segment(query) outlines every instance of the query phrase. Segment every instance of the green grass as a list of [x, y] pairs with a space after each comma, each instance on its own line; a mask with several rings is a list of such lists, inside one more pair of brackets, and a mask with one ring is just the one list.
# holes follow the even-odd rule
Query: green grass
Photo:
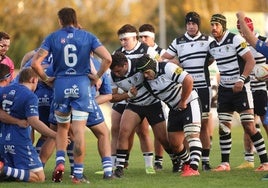
[[[230, 158], [232, 171], [228, 172], [204, 172], [200, 171], [200, 177], [187, 177], [183, 178], [176, 174], [172, 173], [171, 170], [172, 166], [168, 156], [165, 153], [164, 160], [164, 169], [160, 172], [154, 175], [145, 175], [144, 162], [139, 146], [138, 138], [135, 138], [135, 143], [130, 156], [130, 163], [129, 167], [125, 172], [125, 176], [120, 179], [116, 179], [109, 181], [102, 180], [102, 175], [96, 175], [94, 172], [101, 170], [101, 161], [96, 148], [97, 143], [96, 139], [92, 133], [88, 131], [86, 134], [87, 136], [87, 149], [85, 167], [85, 173], [89, 178], [91, 183], [88, 185], [73, 185], [68, 177], [70, 172], [68, 162], [66, 162], [66, 171], [64, 175], [64, 179], [62, 183], [52, 183], [51, 178], [52, 170], [55, 164], [55, 158], [53, 155], [45, 167], [45, 171], [47, 178], [46, 182], [41, 184], [17, 182], [7, 183], [0, 182], [0, 187], [10, 188], [15, 188], [16, 186], [21, 187], [33, 188], [38, 187], [54, 188], [59, 187], [90, 187], [101, 188], [105, 187], [114, 188], [154, 188], [171, 187], [206, 188], [215, 187], [219, 188], [224, 187], [224, 188], [241, 187], [255, 187], [257, 188], [268, 187], [268, 181], [263, 181], [259, 180], [268, 172], [255, 172], [252, 170], [236, 170], [234, 167], [238, 166], [243, 160], [243, 134], [241, 125], [232, 129], [233, 144]], [[217, 133], [217, 129], [216, 127], [213, 139], [213, 144], [210, 157], [212, 166], [215, 167], [220, 163], [220, 156], [219, 143]], [[255, 155], [255, 166], [259, 166], [259, 161], [258, 156]], [[267, 138], [264, 134], [265, 141], [267, 142]]]

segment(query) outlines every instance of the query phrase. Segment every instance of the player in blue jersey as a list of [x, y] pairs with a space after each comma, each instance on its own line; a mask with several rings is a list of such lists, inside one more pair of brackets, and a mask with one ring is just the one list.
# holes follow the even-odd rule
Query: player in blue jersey
[[212, 171], [231, 171], [230, 160], [229, 162], [232, 143], [231, 133], [232, 119], [235, 110], [239, 113], [244, 132], [248, 134], [256, 149], [260, 159], [261, 165], [254, 171], [268, 171], [268, 160], [264, 140], [260, 132], [257, 131], [254, 123], [253, 100], [249, 79], [250, 74], [255, 65], [255, 60], [244, 38], [240, 35], [229, 32], [226, 27], [226, 19], [224, 15], [220, 14], [213, 14], [210, 21], [211, 25], [211, 32], [215, 40], [210, 45], [210, 49], [209, 51], [216, 61], [220, 74], [220, 79], [218, 93], [218, 103], [217, 110], [219, 121], [219, 133], [221, 153], [221, 164]]
[[201, 101], [202, 107], [202, 124], [201, 129], [200, 138], [202, 142], [202, 170], [207, 171], [212, 170], [209, 163], [210, 143], [210, 136], [209, 131], [211, 126], [213, 126], [210, 120], [211, 116], [210, 112], [211, 108], [212, 91], [210, 81], [210, 77], [208, 68], [210, 64], [211, 64], [215, 61], [208, 52], [209, 48], [209, 44], [213, 41], [213, 38], [201, 33], [200, 30], [201, 20], [199, 14], [195, 12], [188, 12], [185, 17], [185, 22], [186, 32], [174, 39], [167, 49], [165, 54], [160, 58], [167, 59], [172, 59], [177, 56], [179, 60], [179, 65], [186, 71], [191, 74], [194, 80], [194, 87], [197, 91]]
[[[70, 121], [72, 118], [72, 129], [74, 137], [74, 175], [72, 179], [73, 183], [82, 183], [84, 165], [85, 149], [85, 143], [84, 132], [88, 114], [93, 111], [90, 83], [94, 85], [102, 75], [109, 67], [111, 63], [111, 56], [107, 49], [102, 44], [95, 35], [82, 29], [79, 29], [75, 10], [67, 7], [58, 11], [59, 22], [62, 28], [52, 33], [46, 37], [37, 53], [33, 56], [32, 66], [42, 80], [49, 85], [53, 85], [54, 90], [55, 114], [57, 121], [56, 156], [56, 165], [52, 179], [55, 182], [61, 182], [64, 171], [64, 167], [68, 133], [70, 125]], [[90, 75], [90, 67], [88, 62], [92, 51], [102, 59], [101, 67], [96, 75]], [[42, 68], [41, 63], [43, 60], [49, 53], [52, 53], [53, 59], [53, 69], [54, 73], [53, 77], [48, 77]]]
[[[101, 157], [101, 159], [103, 170], [103, 179], [112, 179], [113, 177], [111, 153], [111, 149], [110, 132], [105, 122], [105, 119], [99, 105], [107, 102], [111, 100], [112, 96], [111, 82], [108, 73], [104, 73], [100, 80], [102, 82], [94, 86], [92, 86], [92, 97], [96, 100], [93, 100], [94, 112], [90, 113], [87, 121], [87, 126], [93, 133], [96, 137], [98, 141], [98, 150]], [[92, 55], [90, 59], [91, 68], [92, 74], [100, 68], [100, 62]]]
[[25, 68], [20, 72], [19, 83], [15, 83], [5, 87], [1, 90], [0, 97], [1, 108], [12, 116], [21, 119], [26, 119], [30, 126], [24, 127], [20, 127], [19, 125], [6, 123], [1, 123], [1, 141], [0, 152], [5, 161], [0, 163], [0, 172], [8, 176], [10, 176], [22, 181], [31, 182], [41, 182], [45, 181], [45, 176], [42, 164], [34, 147], [30, 136], [31, 128], [33, 127], [39, 132], [49, 137], [56, 138], [56, 133], [47, 127], [43, 122], [39, 120], [38, 111], [38, 97], [32, 92], [36, 89], [38, 81], [38, 75], [30, 68]]
[[[137, 60], [137, 69], [141, 71], [144, 76], [144, 84], [147, 90], [156, 98], [161, 100], [167, 104], [170, 109], [168, 117], [168, 137], [171, 148], [174, 154], [180, 158], [184, 163], [181, 176], [183, 177], [192, 176], [199, 176], [198, 168], [202, 149], [202, 145], [199, 137], [201, 125], [201, 108], [198, 94], [193, 88], [193, 80], [192, 76], [177, 65], [171, 62], [163, 62], [159, 63], [150, 58], [147, 54]], [[185, 138], [189, 145], [189, 154], [183, 143]]]

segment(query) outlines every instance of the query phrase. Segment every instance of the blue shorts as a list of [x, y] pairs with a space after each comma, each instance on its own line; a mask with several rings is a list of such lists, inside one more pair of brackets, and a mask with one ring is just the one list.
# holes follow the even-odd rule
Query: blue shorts
[[95, 99], [93, 103], [94, 109], [94, 111], [90, 113], [89, 114], [86, 126], [89, 127], [89, 128], [95, 125], [97, 125], [103, 122], [104, 122], [104, 117], [102, 112], [99, 106], [96, 102]]
[[72, 109], [85, 112], [92, 112], [93, 110], [91, 91], [90, 82], [89, 78], [86, 76], [72, 76], [68, 77], [60, 77], [55, 80], [54, 85], [54, 95], [55, 111], [58, 111], [64, 113], [70, 113], [71, 109]]
[[33, 170], [39, 171], [43, 169], [43, 165], [42, 164], [38, 154], [32, 144], [26, 145], [15, 145], [9, 144], [11, 145], [5, 144], [1, 144], [0, 147], [0, 151], [1, 155], [4, 159], [4, 162], [7, 166], [20, 169], [29, 170]]
[[49, 126], [49, 120], [50, 108], [53, 98], [53, 89], [40, 83], [40, 85], [39, 83], [35, 92], [36, 96], [37, 95], [39, 103], [38, 104], [39, 115], [39, 119], [47, 125]]

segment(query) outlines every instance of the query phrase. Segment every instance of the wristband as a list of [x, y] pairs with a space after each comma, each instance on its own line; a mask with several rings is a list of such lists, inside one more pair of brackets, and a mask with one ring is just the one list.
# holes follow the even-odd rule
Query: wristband
[[129, 89], [128, 93], [127, 93], [130, 98], [133, 98], [134, 96], [130, 91]]
[[244, 83], [246, 79], [247, 78], [243, 75], [242, 74], [239, 78], [239, 82], [240, 81]]

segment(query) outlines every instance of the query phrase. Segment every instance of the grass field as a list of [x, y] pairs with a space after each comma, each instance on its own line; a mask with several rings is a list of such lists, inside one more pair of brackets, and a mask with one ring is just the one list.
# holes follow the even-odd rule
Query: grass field
[[[85, 166], [85, 173], [90, 180], [90, 185], [73, 185], [69, 177], [70, 170], [69, 169], [69, 163], [66, 161], [66, 171], [64, 175], [64, 179], [62, 183], [52, 183], [51, 178], [52, 170], [55, 164], [55, 158], [54, 156], [50, 159], [45, 168], [47, 179], [45, 183], [39, 184], [15, 182], [7, 183], [0, 182], [0, 188], [6, 188], [25, 187], [29, 188], [44, 187], [48, 188], [65, 187], [90, 187], [101, 188], [105, 187], [114, 188], [157, 188], [168, 187], [208, 188], [212, 187], [219, 188], [224, 188], [241, 187], [246, 188], [250, 187], [261, 188], [268, 188], [268, 181], [261, 181], [262, 176], [268, 172], [254, 172], [252, 169], [248, 170], [238, 170], [234, 168], [244, 161], [243, 160], [243, 136], [242, 127], [238, 126], [232, 128], [233, 145], [230, 158], [232, 171], [228, 172], [204, 172], [200, 171], [200, 177], [180, 177], [179, 174], [175, 174], [171, 172], [172, 166], [168, 156], [165, 153], [164, 160], [164, 169], [156, 174], [154, 175], [145, 175], [143, 156], [139, 148], [139, 143], [137, 138], [135, 138], [135, 143], [130, 156], [130, 163], [129, 167], [125, 172], [125, 176], [120, 179], [116, 179], [109, 181], [102, 179], [102, 175], [96, 175], [94, 172], [101, 170], [101, 161], [97, 149], [97, 141], [93, 134], [89, 131], [86, 132], [87, 140], [87, 150]], [[213, 139], [213, 144], [210, 157], [212, 166], [215, 167], [220, 163], [220, 157], [219, 142], [217, 134], [217, 129], [216, 127]], [[255, 155], [255, 166], [259, 166], [259, 161], [258, 156]], [[267, 138], [265, 134], [264, 136], [267, 146]]]

